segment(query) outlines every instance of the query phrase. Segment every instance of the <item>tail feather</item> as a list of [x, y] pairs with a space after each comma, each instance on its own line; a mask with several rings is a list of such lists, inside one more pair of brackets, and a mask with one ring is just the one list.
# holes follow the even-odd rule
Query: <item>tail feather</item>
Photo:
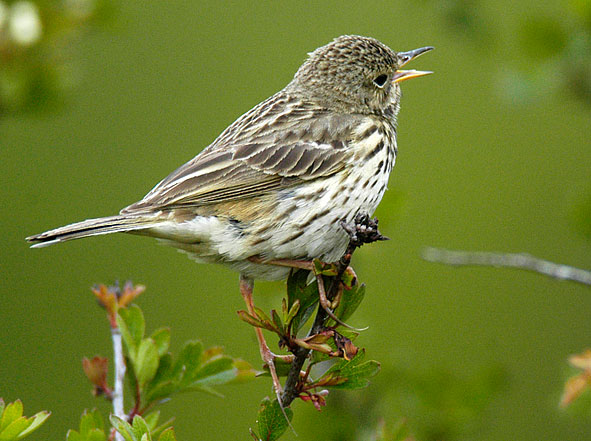
[[144, 229], [148, 228], [154, 225], [154, 216], [124, 215], [126, 214], [86, 220], [61, 227], [35, 235], [26, 238], [27, 241], [33, 243], [32, 248], [38, 248], [48, 246], [57, 243], [91, 236], [121, 232], [126, 232]]

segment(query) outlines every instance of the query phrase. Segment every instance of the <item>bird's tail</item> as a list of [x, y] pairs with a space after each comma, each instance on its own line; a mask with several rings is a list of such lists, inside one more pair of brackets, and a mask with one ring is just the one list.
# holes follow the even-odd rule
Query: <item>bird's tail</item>
[[130, 232], [145, 229], [154, 226], [155, 216], [153, 215], [122, 214], [114, 216], [91, 219], [75, 223], [41, 233], [26, 238], [27, 241], [33, 243], [32, 248], [38, 248], [48, 246], [57, 243], [91, 236], [121, 232]]

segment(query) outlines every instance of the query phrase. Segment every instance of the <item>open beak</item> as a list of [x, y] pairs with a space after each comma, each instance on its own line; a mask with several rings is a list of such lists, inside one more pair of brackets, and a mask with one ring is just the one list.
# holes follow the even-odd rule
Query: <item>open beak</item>
[[[434, 73], [430, 71], [406, 70], [402, 70], [398, 69], [394, 74], [393, 81], [396, 83], [410, 79]], [[397, 55], [400, 61], [399, 68], [403, 66], [415, 58], [435, 48], [431, 47], [424, 47], [406, 52], [399, 52]]]

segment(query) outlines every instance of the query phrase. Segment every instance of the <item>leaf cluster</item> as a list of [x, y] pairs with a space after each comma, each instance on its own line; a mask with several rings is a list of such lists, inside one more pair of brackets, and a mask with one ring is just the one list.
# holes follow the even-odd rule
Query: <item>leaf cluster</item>
[[[338, 298], [333, 300], [334, 313], [339, 320], [348, 320], [358, 308], [365, 295], [365, 286], [355, 284], [354, 273], [346, 272], [342, 280], [338, 280], [339, 273], [335, 265], [314, 262], [314, 278], [310, 281], [310, 271], [300, 270], [291, 273], [287, 282], [287, 298], [283, 299], [281, 314], [273, 310], [269, 316], [257, 307], [254, 315], [241, 310], [238, 315], [247, 323], [276, 333], [280, 339], [280, 345], [289, 349], [295, 355], [299, 349], [311, 350], [306, 370], [296, 385], [299, 398], [306, 402], [310, 402], [319, 410], [326, 405], [326, 397], [329, 390], [365, 388], [380, 369], [379, 363], [373, 360], [365, 361], [365, 351], [357, 349], [352, 342], [358, 337], [359, 333], [346, 328], [330, 318], [326, 319], [320, 330], [315, 333], [309, 332], [304, 338], [299, 335], [318, 307], [319, 293], [319, 274], [329, 290], [335, 284], [341, 284], [342, 288], [338, 292]], [[288, 428], [293, 414], [290, 408], [283, 409], [277, 399], [272, 400], [265, 398], [260, 405], [257, 420], [258, 433], [251, 429], [252, 438], [260, 441], [278, 439]], [[286, 376], [291, 369], [291, 362], [277, 358], [275, 363], [278, 376]], [[332, 359], [338, 359], [317, 378], [313, 378], [312, 371], [314, 366]]]
[[124, 420], [116, 416], [112, 415], [110, 418], [111, 423], [116, 430], [121, 434], [126, 441], [151, 441], [156, 440], [155, 436], [159, 434], [157, 441], [177, 441], [172, 427], [165, 428], [152, 427], [148, 419], [144, 419], [138, 415], [135, 416], [131, 424]]
[[[8, 2], [0, 0], [0, 61], [0, 114], [41, 111], [62, 104], [65, 93], [74, 86], [71, 53], [79, 38], [72, 38], [101, 26], [113, 16], [113, 0], [94, 0], [90, 7], [81, 2], [64, 2], [32, 1]], [[14, 31], [17, 26], [11, 26], [12, 21], [27, 20], [27, 33]]]
[[187, 341], [176, 358], [169, 352], [170, 332], [169, 328], [159, 328], [149, 336], [145, 336], [145, 322], [143, 314], [139, 307], [133, 305], [128, 308], [119, 310], [117, 321], [127, 352], [127, 379], [138, 401], [136, 405], [137, 412], [140, 413], [158, 403], [168, 399], [174, 394], [182, 392], [199, 391], [220, 395], [213, 387], [220, 385], [247, 381], [254, 378], [257, 372], [247, 362], [225, 355], [221, 347], [213, 347], [206, 350], [200, 341]]
[[39, 412], [31, 417], [23, 416], [23, 405], [20, 399], [6, 405], [4, 401], [0, 398], [0, 441], [13, 441], [20, 440], [39, 428], [47, 419], [50, 415], [50, 412], [44, 411]]
[[[158, 422], [159, 412], [153, 412], [150, 417], [143, 418], [136, 414], [131, 424], [113, 415], [109, 418], [113, 429], [120, 433], [126, 441], [176, 441], [176, 439], [173, 428], [169, 426], [168, 422], [158, 426]], [[101, 413], [95, 409], [91, 411], [86, 411], [82, 414], [78, 431], [72, 429], [68, 431], [66, 441], [106, 441], [111, 438], [108, 434]]]

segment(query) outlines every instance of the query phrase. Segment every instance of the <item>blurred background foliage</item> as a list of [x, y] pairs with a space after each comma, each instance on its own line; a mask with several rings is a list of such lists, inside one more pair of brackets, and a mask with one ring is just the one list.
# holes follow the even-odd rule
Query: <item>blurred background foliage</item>
[[[381, 361], [383, 370], [368, 390], [331, 398], [322, 414], [299, 402], [294, 423], [302, 439], [379, 439], [375, 428], [405, 426], [416, 440], [582, 440], [590, 436], [590, 411], [567, 413], [558, 408], [568, 356], [591, 345], [588, 322], [591, 300], [589, 288], [508, 269], [455, 269], [424, 262], [418, 257], [423, 246], [530, 253], [546, 259], [585, 268], [591, 267], [591, 1], [583, 0], [469, 2], [464, 0], [425, 0], [413, 3], [333, 1], [312, 4], [290, 1], [268, 4], [201, 2], [121, 2], [117, 0], [0, 1], [0, 161], [3, 238], [0, 295], [0, 394], [8, 402], [21, 397], [29, 409], [51, 409], [53, 420], [38, 431], [46, 438], [62, 439], [68, 428], [75, 427], [82, 407], [104, 406], [92, 397], [80, 366], [81, 357], [98, 348], [108, 357], [111, 351], [86, 290], [95, 282], [131, 278], [150, 287], [142, 305], [154, 324], [172, 324], [174, 342], [199, 336], [206, 345], [223, 344], [231, 354], [258, 363], [258, 352], [251, 328], [238, 320], [234, 312], [242, 307], [236, 275], [223, 268], [199, 265], [146, 239], [124, 236], [84, 240], [40, 251], [28, 250], [24, 236], [80, 219], [110, 214], [141, 197], [160, 179], [201, 150], [236, 117], [286, 84], [308, 52], [343, 33], [371, 35], [400, 51], [431, 44], [437, 49], [412, 67], [434, 70], [436, 75], [406, 83], [399, 123], [399, 157], [385, 198], [377, 213], [382, 232], [394, 240], [362, 248], [355, 256], [355, 268], [369, 289], [354, 326], [370, 326], [363, 339], [369, 357]], [[237, 439], [252, 423], [261, 396], [271, 391], [266, 380], [224, 388], [225, 400], [182, 395], [166, 409], [167, 416], [176, 416], [177, 439]], [[284, 286], [279, 283], [258, 283], [257, 303], [264, 309], [276, 308]]]
[[107, 0], [98, 0], [30, 1], [26, 0], [12, 1], [1, 0], [0, 5], [0, 115], [7, 113], [28, 113], [55, 107], [61, 103], [79, 82], [79, 66], [73, 53], [76, 48], [76, 41], [86, 33], [109, 22], [113, 5]]

